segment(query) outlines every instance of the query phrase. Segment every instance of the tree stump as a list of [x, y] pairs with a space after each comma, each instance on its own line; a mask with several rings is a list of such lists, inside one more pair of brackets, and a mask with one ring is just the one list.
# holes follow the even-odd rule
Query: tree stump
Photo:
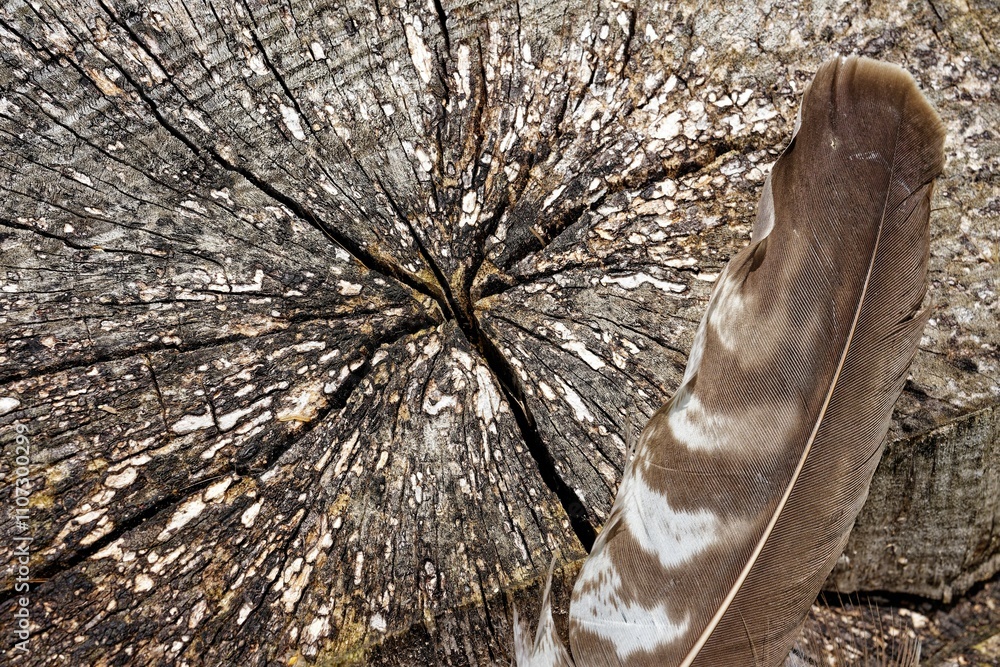
[[[23, 606], [31, 616], [27, 653], [8, 640], [10, 664], [136, 665], [508, 665], [513, 602], [531, 617], [539, 583], [553, 557], [559, 562], [559, 600], [608, 513], [630, 438], [675, 390], [713, 281], [730, 255], [747, 241], [762, 182], [790, 134], [803, 87], [823, 59], [851, 51], [896, 62], [913, 73], [946, 122], [948, 166], [934, 199], [931, 275], [934, 312], [902, 399], [871, 497], [831, 584], [845, 591], [882, 590], [948, 599], [1000, 570], [1000, 462], [998, 312], [1000, 185], [997, 6], [962, 2], [842, 4], [656, 2], [298, 2], [263, 4], [241, 0], [31, 2], [9, 0], [1, 12], [0, 424], [5, 577], [0, 616], [12, 629]], [[27, 548], [27, 594], [16, 577], [21, 547]]]

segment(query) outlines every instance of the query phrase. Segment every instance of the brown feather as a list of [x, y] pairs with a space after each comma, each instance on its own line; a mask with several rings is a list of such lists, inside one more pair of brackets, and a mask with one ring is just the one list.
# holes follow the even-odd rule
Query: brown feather
[[927, 316], [920, 308], [926, 289], [929, 202], [933, 180], [943, 168], [943, 125], [908, 75], [897, 67], [850, 57], [826, 62], [805, 94], [794, 138], [774, 167], [764, 191], [751, 244], [732, 259], [716, 285], [677, 395], [648, 422], [626, 471], [610, 517], [576, 583], [570, 610], [571, 653], [578, 666], [777, 665], [783, 664], [809, 608], [840, 552], [868, 490], [891, 415]]
[[[879, 459], [892, 408], [900, 392], [927, 317], [919, 309], [925, 293], [929, 237], [929, 204], [933, 180], [943, 169], [943, 129], [939, 119], [905, 71], [864, 59], [829, 62], [818, 72], [804, 99], [801, 126], [793, 144], [771, 171], [776, 227], [768, 237], [776, 248], [781, 239], [790, 259], [775, 278], [790, 285], [784, 298], [805, 316], [791, 316], [815, 337], [789, 350], [781, 372], [783, 383], [796, 383], [810, 418], [800, 425], [772, 479], [785, 482], [784, 496], [770, 515], [771, 525], [758, 542], [759, 551], [720, 620], [690, 664], [756, 664], [761, 653], [768, 664], [783, 660], [795, 639], [809, 607], [843, 549]], [[794, 257], [807, 258], [801, 271], [793, 269]]]

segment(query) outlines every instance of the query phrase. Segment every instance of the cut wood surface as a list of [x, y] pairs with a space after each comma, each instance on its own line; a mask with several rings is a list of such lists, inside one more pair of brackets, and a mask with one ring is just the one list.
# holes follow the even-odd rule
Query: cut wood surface
[[[930, 267], [933, 314], [894, 418], [889, 445], [854, 535], [829, 584], [845, 592], [875, 590], [950, 600], [1000, 570], [1000, 335], [1000, 144], [1000, 9], [995, 2], [809, 3], [450, 2], [185, 0], [60, 2], [8, 0], [0, 11], [0, 525], [5, 536], [30, 535], [31, 652], [18, 652], [9, 633], [18, 601], [13, 575], [0, 584], [0, 620], [12, 665], [509, 664], [512, 603], [531, 618], [547, 565], [557, 558], [560, 599], [611, 507], [629, 440], [676, 388], [714, 279], [731, 254], [747, 242], [763, 180], [791, 133], [802, 88], [825, 58], [853, 52], [897, 63], [912, 72], [948, 128], [946, 173], [935, 189]], [[30, 512], [24, 527], [15, 521], [18, 430], [30, 440]], [[18, 543], [5, 538], [0, 551], [6, 573]]]

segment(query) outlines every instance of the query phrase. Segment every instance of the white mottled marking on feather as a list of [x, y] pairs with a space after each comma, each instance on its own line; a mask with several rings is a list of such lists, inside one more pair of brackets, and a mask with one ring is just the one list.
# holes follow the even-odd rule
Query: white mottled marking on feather
[[729, 443], [728, 438], [722, 437], [730, 433], [733, 425], [724, 417], [709, 413], [695, 394], [685, 391], [685, 396], [673, 404], [668, 417], [668, 423], [675, 439], [689, 449], [708, 451], [719, 449]]
[[631, 535], [643, 550], [656, 557], [663, 568], [674, 568], [687, 562], [717, 542], [720, 526], [719, 518], [713, 513], [704, 509], [693, 512], [673, 509], [670, 505], [667, 497], [650, 487], [638, 471], [624, 482], [620, 491], [622, 512], [622, 518]]
[[[603, 544], [592, 553], [581, 571], [571, 612], [573, 622], [580, 623], [587, 631], [612, 642], [619, 660], [625, 661], [634, 653], [652, 651], [685, 635], [690, 624], [687, 616], [680, 622], [673, 621], [666, 603], [647, 607], [620, 593], [621, 577]], [[616, 501], [624, 527], [642, 550], [655, 557], [663, 568], [672, 569], [690, 561], [717, 542], [721, 520], [713, 513], [704, 509], [693, 512], [672, 509], [666, 496], [651, 488], [637, 468], [630, 468], [635, 472], [627, 476], [620, 489]], [[626, 625], [629, 631], [621, 632]]]
[[766, 178], [761, 198], [758, 207], [758, 214], [752, 230], [751, 239], [751, 244], [755, 244], [770, 234], [774, 226], [775, 220], [772, 179], [770, 172]]
[[[694, 392], [682, 387], [672, 404], [667, 420], [673, 438], [679, 443], [692, 450], [710, 451], [724, 449], [728, 447], [749, 447], [756, 451], [767, 449], [780, 448], [782, 443], [794, 433], [803, 416], [797, 404], [790, 402], [772, 401], [760, 405], [757, 410], [741, 410], [728, 414], [711, 413]], [[761, 423], [757, 417], [761, 410], [769, 416], [766, 423]], [[748, 425], [755, 425], [749, 432], [747, 436]]]
[[698, 371], [704, 350], [706, 335], [706, 328], [703, 322], [697, 331], [692, 347], [689, 353], [687, 364], [681, 383], [682, 388], [694, 375]]
[[728, 267], [720, 278], [715, 292], [712, 297], [706, 323], [712, 326], [722, 345], [729, 351], [734, 351], [738, 342], [737, 335], [740, 328], [734, 325], [740, 321], [742, 312], [746, 309], [746, 302], [738, 284], [729, 276]]
[[581, 624], [586, 631], [597, 635], [613, 644], [618, 658], [623, 661], [635, 653], [653, 651], [659, 646], [675, 641], [686, 633], [690, 622], [688, 616], [680, 623], [673, 622], [665, 604], [647, 607], [626, 599], [619, 592], [622, 580], [607, 552], [603, 550], [591, 554], [580, 574], [577, 587], [585, 586], [591, 588], [573, 599], [572, 622]]

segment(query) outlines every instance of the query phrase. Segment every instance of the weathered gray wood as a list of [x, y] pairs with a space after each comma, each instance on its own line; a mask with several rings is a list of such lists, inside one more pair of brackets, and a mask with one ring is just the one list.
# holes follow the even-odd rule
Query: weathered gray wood
[[880, 466], [881, 472], [873, 483], [866, 510], [856, 524], [849, 543], [830, 581], [840, 591], [875, 590], [903, 592], [950, 602], [977, 583], [992, 577], [1000, 568], [1000, 536], [996, 531], [996, 521], [1000, 513], [1000, 415], [994, 406], [974, 412], [917, 437], [892, 441], [887, 447]]
[[[4, 534], [15, 535], [13, 441], [20, 424], [32, 446], [32, 646], [15, 664], [507, 664], [512, 601], [530, 617], [541, 577], [553, 556], [560, 561], [558, 603], [611, 504], [629, 435], [673, 392], [715, 275], [748, 235], [760, 186], [790, 131], [803, 85], [828, 55], [855, 51], [900, 63], [914, 73], [948, 125], [948, 167], [935, 201], [931, 266], [934, 314], [897, 413], [889, 447], [864, 514], [833, 582], [844, 590], [878, 589], [948, 598], [1000, 568], [998, 466], [1000, 199], [998, 9], [995, 3], [826, 5], [590, 2], [296, 2], [264, 5], [241, 0], [37, 2], [8, 1], [0, 14], [0, 280], [0, 437]], [[13, 581], [3, 580], [0, 618], [13, 618]], [[9, 539], [0, 549], [4, 564], [14, 559]]]

